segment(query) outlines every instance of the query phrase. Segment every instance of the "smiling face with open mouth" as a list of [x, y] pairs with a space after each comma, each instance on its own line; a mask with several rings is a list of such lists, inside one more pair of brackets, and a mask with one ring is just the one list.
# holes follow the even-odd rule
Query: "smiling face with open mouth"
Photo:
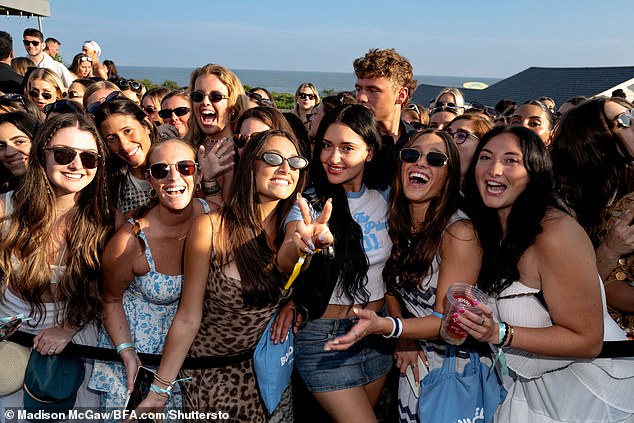
[[[199, 173], [196, 168], [190, 167], [195, 165], [196, 156], [191, 149], [179, 142], [169, 141], [165, 141], [155, 148], [149, 160], [149, 168], [153, 165], [163, 165], [164, 169], [169, 169], [166, 175], [163, 178], [162, 169], [154, 174], [148, 172], [147, 176], [154, 190], [156, 191], [158, 199], [162, 206], [170, 210], [176, 211], [185, 209], [190, 203], [195, 193], [196, 185], [200, 179]], [[193, 173], [189, 174], [193, 169]]]
[[427, 157], [428, 153], [441, 153], [447, 157], [447, 150], [444, 142], [439, 136], [430, 133], [418, 136], [415, 140], [408, 148], [418, 150], [421, 154], [416, 162], [403, 162], [401, 169], [401, 182], [403, 186], [403, 193], [408, 200], [413, 203], [428, 203], [440, 194], [447, 180], [448, 174], [447, 166], [430, 166]]
[[518, 138], [513, 134], [503, 133], [490, 139], [488, 143], [484, 146], [478, 156], [475, 171], [475, 177], [478, 190], [486, 206], [497, 210], [502, 219], [506, 218], [512, 206], [518, 197], [526, 188], [530, 180], [528, 172], [524, 165], [523, 154]]
[[[96, 141], [94, 137], [90, 132], [84, 131], [74, 127], [69, 127], [58, 130], [46, 147], [45, 154], [45, 167], [47, 176], [57, 197], [70, 194], [77, 194], [92, 182], [96, 174], [97, 168], [86, 168], [82, 163], [80, 153], [87, 152], [98, 154], [98, 150]], [[77, 152], [70, 163], [64, 165], [57, 163], [54, 157], [54, 152], [52, 149], [57, 148], [66, 147]]]
[[210, 74], [202, 74], [195, 80], [194, 91], [200, 90], [204, 95], [201, 102], [193, 102], [193, 108], [196, 122], [203, 133], [214, 138], [226, 137], [231, 135], [231, 127], [230, 123], [231, 117], [231, 109], [228, 98], [224, 98], [216, 102], [212, 102], [209, 98], [209, 93], [217, 93], [225, 96], [229, 96], [229, 89], [216, 75]]

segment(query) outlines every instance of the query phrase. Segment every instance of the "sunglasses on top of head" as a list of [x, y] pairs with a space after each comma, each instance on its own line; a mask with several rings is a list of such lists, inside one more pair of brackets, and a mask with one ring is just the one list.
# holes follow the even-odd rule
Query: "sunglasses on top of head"
[[253, 92], [246, 92], [246, 95], [253, 101], [257, 103], [261, 106], [272, 106], [272, 100], [269, 99], [262, 96], [261, 94]]
[[206, 96], [212, 103], [218, 103], [224, 99], [228, 99], [229, 96], [216, 91], [213, 91], [207, 94], [200, 90], [194, 90], [189, 95], [191, 100], [196, 103], [199, 103], [203, 101]]
[[87, 62], [92, 62], [92, 58], [89, 56], [83, 56], [79, 58], [79, 59], [80, 62], [84, 62], [89, 61]]
[[173, 109], [163, 109], [159, 111], [158, 112], [159, 117], [163, 118], [164, 120], [170, 118], [174, 113], [177, 117], [181, 117], [185, 115], [190, 111], [189, 107], [183, 106], [182, 107], [178, 107]]
[[74, 161], [78, 153], [79, 155], [82, 166], [86, 169], [92, 169], [96, 168], [101, 160], [101, 155], [94, 152], [77, 150], [70, 147], [62, 146], [57, 146], [55, 147], [46, 147], [44, 150], [53, 152], [53, 157], [56, 163], [60, 165], [67, 165]]
[[48, 116], [49, 113], [53, 112], [61, 114], [66, 113], [74, 113], [83, 114], [83, 110], [81, 108], [76, 102], [68, 100], [59, 100], [43, 107], [43, 112]]
[[149, 173], [151, 177], [158, 180], [166, 178], [169, 174], [170, 166], [175, 166], [176, 170], [183, 176], [192, 176], [198, 168], [198, 163], [192, 160], [183, 160], [173, 164], [165, 163], [158, 163], [152, 164], [149, 168]]
[[290, 167], [294, 170], [302, 170], [308, 166], [308, 161], [306, 158], [299, 156], [294, 156], [286, 158], [279, 154], [274, 152], [265, 152], [257, 159], [263, 161], [267, 164], [271, 166], [281, 166], [285, 160], [287, 161]]
[[122, 78], [115, 84], [122, 90], [127, 90], [129, 89], [133, 91], [139, 91], [141, 88], [141, 84], [138, 82], [130, 79], [130, 80]]
[[477, 102], [473, 102], [475, 103], [471, 103], [469, 111], [470, 110], [476, 111], [484, 113], [490, 117], [494, 118], [498, 116], [499, 114], [495, 109]]
[[305, 100], [307, 99], [310, 100], [314, 100], [316, 99], [316, 95], [307, 93], [302, 93], [298, 94], [298, 97]]
[[[436, 152], [430, 152], [425, 155], [426, 159], [428, 165], [434, 167], [443, 167], [447, 165], [449, 158], [444, 153]], [[419, 150], [412, 148], [404, 148], [400, 151], [399, 155], [401, 162], [406, 163], [417, 163], [423, 154]]]
[[102, 104], [109, 103], [119, 98], [119, 97], [121, 93], [120, 91], [113, 91], [113, 92], [93, 103], [89, 105], [86, 110], [88, 114], [93, 114], [93, 116]]
[[634, 117], [634, 112], [633, 110], [629, 110], [623, 112], [618, 115], [617, 114], [616, 120], [617, 126], [627, 128], [631, 127], [632, 121]]

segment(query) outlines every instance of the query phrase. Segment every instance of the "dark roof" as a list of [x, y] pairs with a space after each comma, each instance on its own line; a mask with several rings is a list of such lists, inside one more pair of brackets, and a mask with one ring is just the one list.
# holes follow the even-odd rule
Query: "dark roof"
[[[634, 66], [628, 67], [563, 68], [550, 68], [532, 67], [498, 82], [483, 90], [466, 89], [458, 87], [464, 95], [466, 102], [479, 102], [486, 105], [493, 106], [501, 99], [510, 99], [520, 104], [526, 101], [545, 96], [553, 98], [558, 106], [571, 97], [581, 95], [590, 97], [605, 91], [628, 80], [634, 78]], [[434, 98], [444, 87], [421, 84], [413, 94], [412, 102], [428, 106], [430, 99]]]

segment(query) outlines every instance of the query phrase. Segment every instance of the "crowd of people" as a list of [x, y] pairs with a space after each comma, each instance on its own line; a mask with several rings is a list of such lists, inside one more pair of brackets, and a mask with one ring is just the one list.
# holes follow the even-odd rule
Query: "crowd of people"
[[[444, 88], [428, 106], [410, 102], [417, 85], [410, 62], [392, 49], [372, 49], [354, 61], [355, 90], [322, 97], [311, 82], [297, 87], [294, 110], [279, 110], [266, 87], [245, 88], [232, 70], [214, 63], [193, 69], [188, 87], [177, 90], [150, 88], [118, 74], [113, 61], [100, 62], [101, 49], [95, 41], [86, 41], [68, 69], [54, 58], [60, 43], [31, 28], [24, 30], [24, 46], [31, 63], [20, 76], [10, 35], [0, 30], [0, 268], [0, 317], [29, 316], [19, 330], [34, 335], [32, 348], [43, 355], [63, 354], [70, 342], [116, 350], [121, 361], [85, 358], [85, 378], [78, 391], [75, 407], [124, 408], [144, 353], [161, 355], [150, 389], [138, 409], [222, 410], [237, 422], [334, 421], [338, 422], [427, 421], [418, 414], [418, 396], [406, 374], [420, 382], [424, 373], [442, 367], [448, 343], [440, 336], [441, 319], [449, 318], [472, 338], [457, 351], [458, 367], [465, 368], [471, 349], [485, 350], [481, 360], [495, 367], [508, 394], [489, 422], [634, 422], [634, 358], [598, 358], [603, 342], [634, 339], [634, 132], [632, 103], [621, 97], [572, 98], [559, 107], [542, 93], [522, 105], [504, 98], [494, 107], [468, 102], [458, 88]], [[262, 335], [277, 343], [284, 340], [293, 331], [296, 374], [275, 411], [269, 414], [263, 403], [253, 364], [253, 351]], [[475, 285], [490, 297], [475, 313], [464, 309], [445, 317], [447, 291], [457, 282]], [[23, 406], [24, 389], [0, 395], [0, 409]], [[184, 365], [188, 357], [200, 360], [194, 369]], [[298, 270], [300, 275], [289, 290], [285, 285]], [[502, 350], [508, 367], [504, 372], [498, 359]], [[271, 333], [263, 333], [273, 318]]]

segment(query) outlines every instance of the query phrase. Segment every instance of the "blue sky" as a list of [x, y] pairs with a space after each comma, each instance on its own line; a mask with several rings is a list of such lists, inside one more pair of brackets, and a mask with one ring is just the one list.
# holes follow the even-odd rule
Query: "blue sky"
[[[631, 0], [597, 1], [593, 0], [471, 1], [464, 0], [442, 1], [409, 0], [396, 2], [384, 0], [256, 1], [252, 0], [208, 1], [167, 0], [129, 1], [112, 0], [105, 2], [51, 0], [51, 17], [43, 19], [44, 35], [55, 37], [62, 42], [61, 52], [67, 62], [80, 50], [83, 39], [95, 39], [103, 49], [101, 59], [112, 59], [119, 65], [183, 67], [194, 67], [211, 62], [239, 69], [351, 72], [353, 60], [372, 48], [395, 48], [412, 62], [416, 75], [507, 77], [531, 66], [562, 67], [633, 66], [631, 17], [634, 10]], [[23, 28], [37, 26], [37, 19], [0, 17], [0, 28], [12, 34], [16, 55], [25, 55], [21, 41]]]

